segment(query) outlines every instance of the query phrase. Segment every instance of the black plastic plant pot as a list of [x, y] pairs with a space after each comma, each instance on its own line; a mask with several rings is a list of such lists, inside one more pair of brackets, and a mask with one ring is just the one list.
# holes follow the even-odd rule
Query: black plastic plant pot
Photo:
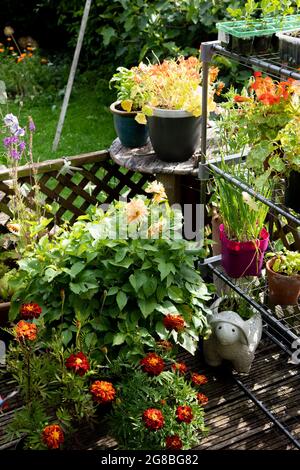
[[148, 131], [148, 125], [140, 124], [135, 120], [136, 112], [127, 112], [122, 110], [119, 101], [118, 101], [111, 104], [110, 109], [113, 114], [115, 130], [121, 142], [125, 147], [134, 148], [138, 148], [146, 145], [149, 134]]
[[297, 31], [277, 33], [276, 35], [279, 39], [279, 51], [282, 62], [287, 63], [292, 66], [296, 67], [300, 67], [300, 30]]
[[300, 172], [292, 171], [291, 172], [289, 176], [286, 180], [285, 197], [285, 205], [300, 214], [300, 199], [299, 195], [300, 181]]
[[200, 143], [201, 131], [201, 117], [195, 117], [191, 114], [182, 110], [172, 110], [153, 108], [153, 116], [147, 116], [150, 139], [154, 150], [159, 159], [169, 162], [175, 162], [186, 161], [194, 154]]
[[273, 36], [275, 37], [275, 35], [265, 35], [263, 36], [258, 36], [254, 37], [253, 44], [253, 49], [254, 53], [259, 54], [266, 53], [275, 52], [274, 48], [276, 43], [277, 42], [273, 42]]
[[237, 37], [230, 35], [229, 36], [229, 42], [227, 46], [227, 47], [230, 51], [235, 52], [242, 55], [249, 55], [253, 54], [254, 51], [253, 46], [254, 38], [252, 37], [247, 38]]

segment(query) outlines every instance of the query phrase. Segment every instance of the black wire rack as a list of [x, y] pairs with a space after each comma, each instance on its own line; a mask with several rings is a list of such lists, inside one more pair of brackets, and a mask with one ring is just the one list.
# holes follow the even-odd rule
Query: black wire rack
[[[299, 231], [300, 219], [298, 215], [283, 205], [282, 190], [273, 192], [272, 200], [267, 199], [230, 173], [219, 167], [218, 163], [208, 161], [206, 157], [207, 141], [207, 104], [209, 64], [214, 54], [222, 55], [251, 69], [260, 69], [277, 78], [291, 78], [300, 81], [300, 71], [280, 62], [279, 54], [264, 54], [257, 56], [242, 56], [223, 47], [219, 41], [201, 43], [201, 56], [203, 68], [202, 100], [203, 112], [202, 117], [201, 158], [199, 164], [199, 179], [201, 183], [200, 195], [202, 205], [207, 203], [206, 185], [209, 179], [211, 170], [229, 182], [265, 204], [270, 208], [270, 218], [286, 225], [286, 229]], [[220, 265], [220, 257], [215, 257], [203, 261], [202, 269], [208, 268], [210, 273], [214, 275], [217, 279], [241, 297], [253, 308], [261, 314], [264, 324], [264, 334], [276, 344], [282, 352], [291, 358], [300, 343], [300, 311], [299, 306], [285, 308], [278, 306], [270, 306], [268, 302], [268, 288], [264, 277], [249, 280], [245, 279], [233, 279], [228, 277]], [[299, 427], [300, 418], [298, 410], [294, 414], [287, 406], [286, 411], [282, 416], [282, 404], [276, 405], [276, 395], [262, 402], [257, 393], [251, 386], [251, 374], [248, 378], [233, 375], [235, 382], [244, 393], [268, 418], [280, 434], [289, 440], [295, 448], [300, 449], [300, 442], [294, 432], [295, 428]], [[245, 154], [234, 158], [232, 163], [238, 163], [246, 159]], [[295, 376], [299, 383], [299, 368], [296, 367]], [[225, 156], [224, 161], [230, 160], [230, 156]]]

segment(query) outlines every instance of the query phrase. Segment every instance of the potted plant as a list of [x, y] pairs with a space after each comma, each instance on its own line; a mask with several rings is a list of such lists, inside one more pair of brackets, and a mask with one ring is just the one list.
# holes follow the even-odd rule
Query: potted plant
[[296, 114], [287, 124], [284, 128], [279, 131], [277, 138], [280, 147], [283, 153], [281, 168], [278, 168], [281, 175], [285, 177], [286, 184], [285, 191], [285, 204], [300, 214], [299, 186], [300, 188], [300, 116]]
[[[221, 243], [222, 265], [229, 276], [235, 278], [246, 276], [260, 276], [263, 262], [263, 257], [268, 245], [269, 235], [263, 225], [269, 208], [264, 204], [255, 200], [247, 193], [242, 191], [226, 180], [221, 176], [215, 175], [216, 185], [216, 189], [219, 201], [220, 214], [223, 222], [220, 226], [220, 237]], [[257, 185], [255, 175], [243, 167], [235, 168], [234, 176], [242, 182], [247, 184], [257, 189]], [[267, 198], [270, 193], [270, 188], [267, 184], [259, 191]]]
[[[196, 150], [200, 142], [202, 105], [201, 104], [202, 95], [201, 80], [201, 64], [198, 58], [192, 56], [188, 58], [169, 59], [157, 64], [142, 64], [144, 72], [143, 79], [143, 89], [147, 91], [148, 98], [145, 103], [142, 113], [137, 115], [137, 120], [148, 124], [151, 143], [158, 157], [165, 161], [183, 161], [189, 159]], [[218, 72], [218, 68], [211, 68], [210, 73], [210, 80], [208, 102], [208, 111], [214, 111], [215, 104], [213, 100], [214, 88], [212, 84], [216, 79]]]
[[213, 367], [220, 366], [223, 360], [230, 360], [238, 373], [249, 373], [254, 358], [255, 352], [262, 336], [262, 319], [260, 314], [256, 312], [242, 299], [238, 299], [233, 295], [227, 295], [217, 299], [211, 306], [212, 313], [209, 317], [212, 333], [209, 338], [204, 340], [203, 347], [204, 356], [207, 363]]
[[285, 31], [276, 34], [279, 40], [279, 49], [280, 57], [283, 63], [287, 63], [292, 66], [296, 67], [300, 67], [300, 29], [291, 32]]
[[294, 252], [284, 249], [282, 251], [275, 253], [268, 253], [268, 256], [272, 256], [266, 263], [269, 292], [269, 300], [272, 305], [297, 305], [300, 294], [300, 252]]
[[117, 101], [111, 104], [110, 109], [113, 114], [115, 130], [122, 144], [126, 147], [132, 148], [145, 146], [148, 138], [148, 127], [140, 123], [135, 119], [138, 112], [141, 112], [147, 97], [143, 84], [143, 66], [133, 67], [129, 69], [124, 67], [119, 67], [110, 81], [110, 87], [114, 87], [117, 91]]
[[[256, 2], [253, 0], [247, 0], [244, 6], [236, 8], [228, 7], [227, 11], [233, 19], [232, 21], [227, 21], [216, 24], [219, 31], [219, 40], [232, 51], [245, 55], [273, 52], [278, 50], [278, 40], [274, 34], [278, 31], [290, 31], [294, 30], [300, 26], [300, 15], [294, 13], [295, 9], [290, 2], [279, 2], [276, 0], [263, 0]], [[297, 13], [300, 5], [297, 3]]]

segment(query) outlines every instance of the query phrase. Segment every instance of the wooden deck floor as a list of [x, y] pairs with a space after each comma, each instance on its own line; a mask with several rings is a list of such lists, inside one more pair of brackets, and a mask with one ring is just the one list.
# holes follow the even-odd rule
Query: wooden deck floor
[[[202, 440], [196, 448], [200, 450], [225, 450], [229, 449], [248, 450], [283, 450], [296, 449], [289, 439], [271, 423], [270, 419], [245, 394], [237, 384], [226, 369], [209, 369], [199, 358], [188, 356], [184, 353], [179, 357], [186, 362], [191, 370], [202, 371], [209, 377], [209, 383], [202, 387], [202, 391], [209, 397], [209, 403], [206, 407], [206, 423], [210, 430], [208, 436]], [[256, 396], [295, 437], [300, 441], [300, 383], [299, 366], [288, 364], [288, 357], [275, 345], [268, 340], [264, 340], [261, 344], [249, 376], [241, 376], [242, 381]], [[103, 425], [92, 433], [86, 433], [82, 442], [82, 449], [117, 449], [117, 443], [105, 433]], [[12, 419], [13, 410], [0, 415], [0, 449], [13, 448], [15, 443], [8, 442], [5, 433], [6, 424]], [[6, 378], [0, 381], [0, 395], [13, 389], [13, 383]], [[19, 403], [15, 401], [10, 404], [12, 408], [17, 407]]]

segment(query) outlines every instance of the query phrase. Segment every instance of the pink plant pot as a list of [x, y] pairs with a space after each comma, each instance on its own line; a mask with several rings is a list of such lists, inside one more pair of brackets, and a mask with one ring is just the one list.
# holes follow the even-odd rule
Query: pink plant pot
[[233, 278], [238, 278], [246, 276], [260, 276], [265, 252], [268, 246], [269, 238], [269, 234], [265, 228], [261, 230], [259, 239], [255, 241], [242, 242], [230, 240], [228, 239], [224, 230], [224, 225], [221, 223], [220, 228], [221, 252], [222, 256], [222, 265], [229, 276]]

